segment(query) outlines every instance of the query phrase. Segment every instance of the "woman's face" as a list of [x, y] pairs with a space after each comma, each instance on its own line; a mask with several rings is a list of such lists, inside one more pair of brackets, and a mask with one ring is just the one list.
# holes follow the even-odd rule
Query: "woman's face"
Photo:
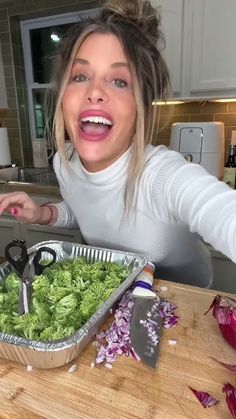
[[66, 128], [70, 138], [84, 166], [88, 171], [95, 172], [106, 168], [121, 156], [131, 144], [135, 129], [136, 113], [136, 104], [133, 92], [133, 86], [131, 72], [121, 43], [115, 35], [94, 33], [88, 36], [79, 49], [75, 57], [70, 78], [63, 97], [62, 106]]

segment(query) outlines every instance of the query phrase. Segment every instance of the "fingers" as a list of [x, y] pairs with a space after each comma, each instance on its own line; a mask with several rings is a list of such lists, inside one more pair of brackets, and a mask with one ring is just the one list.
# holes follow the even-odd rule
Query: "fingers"
[[41, 206], [36, 204], [29, 196], [29, 195], [24, 192], [15, 192], [11, 193], [0, 195], [0, 216], [4, 212], [10, 213], [13, 216], [18, 220], [27, 223], [40, 223], [42, 216], [43, 210]]
[[38, 217], [35, 218], [36, 209], [35, 208], [23, 209], [14, 207], [13, 209], [12, 207], [11, 213], [17, 220], [22, 221], [25, 223], [34, 223], [37, 219]]
[[33, 202], [28, 195], [24, 192], [11, 192], [13, 193], [4, 194], [0, 195], [0, 216], [4, 211], [12, 213], [12, 215], [17, 215], [10, 212], [15, 209], [13, 208], [15, 207], [19, 207], [23, 208], [27, 203]]
[[40, 208], [36, 205], [32, 199], [24, 192], [14, 192], [8, 194], [0, 195], [0, 216], [4, 212], [8, 213], [15, 217], [17, 220], [22, 221], [28, 223], [34, 223], [39, 217]]

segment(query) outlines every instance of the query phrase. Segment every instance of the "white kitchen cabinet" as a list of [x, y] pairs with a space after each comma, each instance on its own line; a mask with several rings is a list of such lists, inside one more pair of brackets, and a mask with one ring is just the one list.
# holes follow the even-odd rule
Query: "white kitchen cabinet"
[[7, 108], [8, 106], [7, 102], [7, 98], [5, 82], [3, 65], [1, 47], [1, 41], [0, 43], [0, 108]]
[[236, 0], [185, 0], [184, 5], [183, 47], [182, 76], [182, 97], [202, 97], [203, 99], [209, 97], [215, 97], [236, 96], [236, 57], [235, 50], [236, 28], [235, 22], [236, 12]]
[[177, 99], [202, 99], [228, 97], [236, 97], [236, 57], [235, 50], [236, 28], [235, 22], [236, 12], [236, 0], [151, 0], [154, 7], [158, 7], [162, 18], [162, 28], [166, 41], [166, 48], [163, 52], [169, 69], [173, 93], [173, 97]]
[[184, 0], [151, 0], [151, 2], [154, 7], [158, 7], [159, 12], [161, 16], [161, 28], [165, 38], [166, 43], [166, 47], [164, 51], [164, 56], [166, 60], [170, 74], [171, 83], [173, 92], [176, 95], [180, 95], [181, 91], [181, 70], [182, 48], [182, 38], [183, 16], [183, 8]]

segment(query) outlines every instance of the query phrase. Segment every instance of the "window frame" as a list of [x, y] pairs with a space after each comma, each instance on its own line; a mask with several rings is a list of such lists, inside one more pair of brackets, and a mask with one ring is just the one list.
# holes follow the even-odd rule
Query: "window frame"
[[26, 81], [29, 112], [29, 116], [31, 136], [32, 140], [37, 139], [36, 132], [35, 115], [34, 110], [33, 95], [33, 91], [36, 89], [45, 90], [52, 87], [52, 83], [35, 83], [33, 79], [33, 67], [31, 50], [30, 35], [30, 31], [33, 29], [43, 28], [53, 26], [64, 24], [72, 24], [77, 22], [81, 22], [88, 18], [92, 18], [96, 16], [101, 8], [92, 8], [86, 10], [54, 15], [38, 18], [34, 19], [24, 20], [20, 22], [23, 53], [25, 72]]

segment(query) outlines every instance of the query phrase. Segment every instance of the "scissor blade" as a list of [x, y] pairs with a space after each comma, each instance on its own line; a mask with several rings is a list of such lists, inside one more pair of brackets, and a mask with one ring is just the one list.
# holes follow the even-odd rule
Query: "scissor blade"
[[33, 263], [28, 262], [25, 267], [22, 276], [22, 281], [28, 284], [28, 283], [32, 283], [35, 275], [35, 268]]
[[19, 313], [20, 315], [29, 313], [31, 311], [32, 301], [32, 284], [35, 273], [35, 269], [33, 264], [27, 263], [24, 269], [24, 271], [22, 275], [22, 283], [20, 292], [19, 305]]

